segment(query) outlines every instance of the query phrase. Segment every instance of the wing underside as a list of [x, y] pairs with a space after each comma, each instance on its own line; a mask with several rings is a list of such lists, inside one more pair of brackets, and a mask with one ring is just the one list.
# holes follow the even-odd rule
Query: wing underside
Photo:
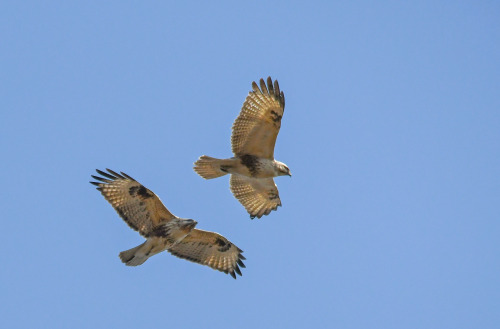
[[103, 177], [92, 175], [92, 177], [99, 182], [92, 182], [106, 199], [113, 207], [124, 221], [133, 229], [137, 231], [142, 235], [146, 237], [159, 225], [170, 221], [175, 216], [169, 212], [158, 197], [154, 193], [126, 174], [122, 172], [119, 174], [107, 168], [107, 172], [96, 170]]
[[269, 77], [266, 84], [262, 78], [260, 81], [260, 88], [254, 81], [252, 84], [252, 90], [248, 95], [243, 105], [239, 115], [233, 124], [231, 140], [233, 153], [237, 156], [248, 154], [270, 159], [274, 158], [274, 150], [276, 139], [280, 129], [282, 116], [284, 112], [285, 102], [284, 93], [280, 91], [278, 81], [274, 81]]
[[276, 210], [278, 206], [282, 206], [277, 187], [274, 182], [273, 178], [251, 178], [235, 174], [232, 174], [230, 181], [230, 188], [233, 194], [245, 208], [252, 218], [258, 217], [259, 218], [264, 215], [268, 215], [271, 211]]
[[217, 233], [197, 229], [193, 229], [189, 235], [173, 247], [167, 251], [180, 258], [211, 267], [213, 269], [229, 274], [235, 279], [237, 274], [242, 275], [239, 267], [246, 267], [242, 261], [246, 258], [242, 254], [242, 250], [237, 247], [224, 237]]

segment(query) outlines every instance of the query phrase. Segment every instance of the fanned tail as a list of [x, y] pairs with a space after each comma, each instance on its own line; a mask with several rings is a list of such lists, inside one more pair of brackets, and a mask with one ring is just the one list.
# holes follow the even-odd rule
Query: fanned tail
[[194, 163], [194, 168], [195, 172], [199, 174], [202, 177], [206, 179], [211, 179], [223, 176], [228, 174], [228, 169], [230, 165], [227, 160], [219, 159], [203, 155]]

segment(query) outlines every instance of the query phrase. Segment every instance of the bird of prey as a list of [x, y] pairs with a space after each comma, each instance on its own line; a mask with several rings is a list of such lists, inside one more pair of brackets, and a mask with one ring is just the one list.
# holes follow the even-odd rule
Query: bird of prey
[[272, 177], [286, 175], [291, 176], [290, 170], [285, 164], [274, 159], [274, 150], [277, 136], [279, 132], [285, 105], [284, 93], [280, 89], [277, 79], [273, 82], [269, 76], [266, 84], [264, 80], [260, 78], [260, 89], [256, 82], [252, 82], [252, 88], [243, 104], [240, 114], [233, 123], [231, 141], [234, 157], [225, 159], [219, 159], [203, 155], [194, 164], [194, 169], [202, 178], [211, 179], [230, 174], [230, 188], [233, 194], [249, 213], [251, 218], [266, 216], [273, 210], [282, 205], [277, 188]]
[[218, 233], [195, 229], [197, 222], [191, 219], [183, 219], [172, 214], [163, 204], [157, 195], [123, 172], [119, 174], [107, 168], [108, 173], [100, 170], [96, 170], [102, 177], [91, 175], [97, 182], [92, 182], [125, 222], [133, 229], [137, 231], [146, 238], [145, 242], [138, 246], [120, 253], [119, 256], [122, 262], [129, 266], [141, 265], [150, 257], [165, 250], [178, 257], [216, 269], [230, 275], [236, 279], [235, 273], [242, 275], [239, 266], [244, 267], [242, 250]]

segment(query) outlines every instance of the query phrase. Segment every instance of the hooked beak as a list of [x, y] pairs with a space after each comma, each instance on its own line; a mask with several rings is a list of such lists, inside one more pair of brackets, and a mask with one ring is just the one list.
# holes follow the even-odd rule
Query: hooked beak
[[291, 177], [292, 177], [292, 175], [289, 171], [288, 176]]

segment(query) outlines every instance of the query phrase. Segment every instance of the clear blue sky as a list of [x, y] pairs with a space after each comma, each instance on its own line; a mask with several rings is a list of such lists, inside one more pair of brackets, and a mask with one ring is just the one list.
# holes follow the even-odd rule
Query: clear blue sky
[[[403, 1], [221, 2], [116, 1], [54, 2], [11, 1], [0, 4], [0, 145], [2, 152], [2, 210], [0, 324], [6, 328], [130, 328], [145, 327], [208, 328], [500, 328], [500, 5], [494, 1]], [[117, 254], [144, 241], [136, 232], [132, 232], [88, 181], [95, 168], [124, 171], [155, 192], [175, 215], [198, 220], [198, 228], [220, 232], [245, 251], [247, 269], [238, 280], [208, 268], [162, 253], [136, 268], [124, 267]], [[254, 80], [271, 75], [278, 79], [287, 101], [275, 155], [289, 166], [294, 176], [276, 178], [284, 207], [262, 219], [252, 221], [229, 191], [228, 177], [206, 182], [192, 170], [192, 164], [201, 154], [230, 157], [230, 129]]]

